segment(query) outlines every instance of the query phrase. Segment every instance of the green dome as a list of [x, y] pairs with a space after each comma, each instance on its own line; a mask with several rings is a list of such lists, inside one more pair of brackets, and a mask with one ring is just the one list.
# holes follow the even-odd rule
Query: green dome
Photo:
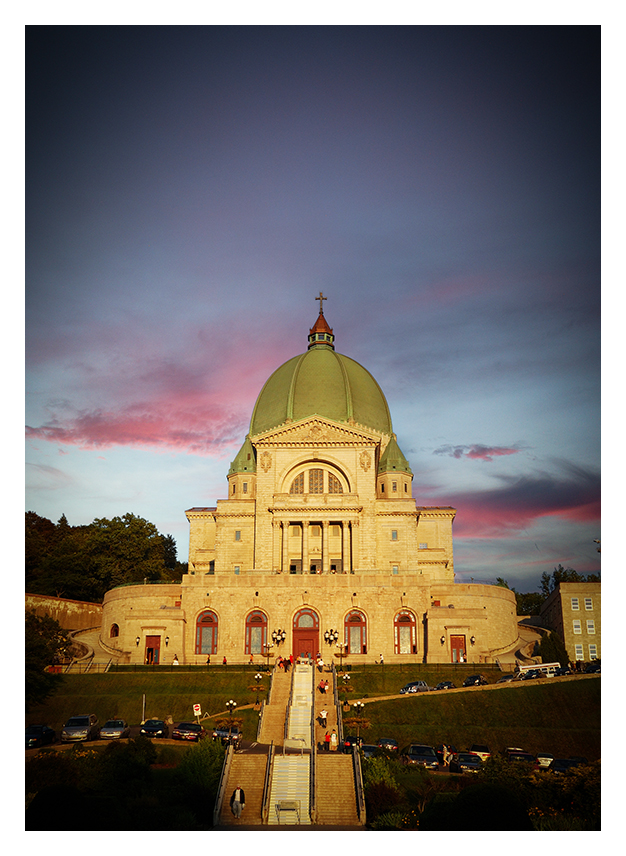
[[275, 428], [289, 421], [297, 421], [316, 415], [339, 422], [361, 425], [381, 434], [392, 435], [392, 426], [390, 414], [384, 394], [371, 374], [357, 362], [336, 352], [331, 344], [314, 344], [312, 336], [308, 351], [287, 361], [270, 376], [258, 397], [252, 416], [249, 435], [254, 436]]

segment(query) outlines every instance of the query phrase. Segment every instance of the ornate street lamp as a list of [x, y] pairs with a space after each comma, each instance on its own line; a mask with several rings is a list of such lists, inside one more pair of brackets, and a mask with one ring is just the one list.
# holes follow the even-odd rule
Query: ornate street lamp
[[331, 645], [337, 642], [339, 635], [338, 631], [333, 629], [325, 631], [324, 635], [324, 639], [327, 644]]
[[264, 646], [266, 650], [265, 653], [266, 658], [267, 656], [267, 663], [266, 668], [269, 673], [270, 669], [269, 668], [270, 650], [273, 646], [274, 647], [272, 643], [265, 643]]
[[230, 718], [230, 730], [232, 733], [233, 717], [233, 711], [237, 706], [237, 702], [232, 699], [226, 702], [226, 707], [229, 712]]
[[286, 637], [286, 630], [279, 629], [272, 631], [272, 637], [273, 641], [276, 645], [280, 645], [285, 641]]
[[343, 672], [343, 657], [345, 656], [346, 650], [348, 646], [347, 643], [339, 642], [335, 644], [339, 648], [340, 662], [340, 672]]
[[353, 702], [353, 708], [357, 717], [358, 717], [357, 722], [357, 738], [361, 737], [360, 736], [360, 731], [361, 719], [363, 711], [365, 706], [363, 702]]
[[259, 684], [262, 679], [262, 675], [259, 673], [255, 674], [256, 690], [257, 694], [256, 699], [256, 704], [258, 707], [259, 703]]

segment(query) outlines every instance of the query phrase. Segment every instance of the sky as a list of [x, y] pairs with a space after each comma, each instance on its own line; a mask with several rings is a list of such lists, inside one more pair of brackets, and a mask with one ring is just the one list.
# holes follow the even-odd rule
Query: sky
[[455, 506], [454, 553], [457, 580], [492, 581], [500, 576], [519, 591], [536, 591], [541, 575], [561, 564], [589, 574], [600, 566], [600, 342], [600, 27], [490, 26], [29, 26], [26, 44], [26, 255], [25, 326], [26, 509], [56, 522], [64, 513], [71, 526], [133, 512], [176, 539], [180, 561], [188, 559], [187, 507], [210, 506], [227, 496], [227, 469], [245, 438], [256, 398], [269, 374], [305, 349], [322, 290], [336, 348], [371, 371], [387, 397], [398, 442], [412, 466], [417, 504]]

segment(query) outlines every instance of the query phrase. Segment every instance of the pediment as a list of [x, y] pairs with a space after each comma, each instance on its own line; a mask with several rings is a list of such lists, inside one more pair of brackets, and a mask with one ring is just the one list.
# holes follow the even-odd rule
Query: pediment
[[379, 443], [382, 436], [360, 426], [353, 426], [335, 422], [321, 417], [309, 417], [297, 422], [283, 424], [277, 428], [263, 433], [251, 439], [255, 446], [278, 445], [317, 447], [341, 445], [360, 445], [371, 446]]

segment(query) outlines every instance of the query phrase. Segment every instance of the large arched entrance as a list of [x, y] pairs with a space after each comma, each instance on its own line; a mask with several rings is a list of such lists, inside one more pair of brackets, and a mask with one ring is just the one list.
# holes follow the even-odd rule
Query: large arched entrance
[[319, 652], [319, 617], [311, 608], [303, 608], [296, 613], [293, 620], [293, 636], [292, 651], [295, 658], [308, 655], [314, 659]]

